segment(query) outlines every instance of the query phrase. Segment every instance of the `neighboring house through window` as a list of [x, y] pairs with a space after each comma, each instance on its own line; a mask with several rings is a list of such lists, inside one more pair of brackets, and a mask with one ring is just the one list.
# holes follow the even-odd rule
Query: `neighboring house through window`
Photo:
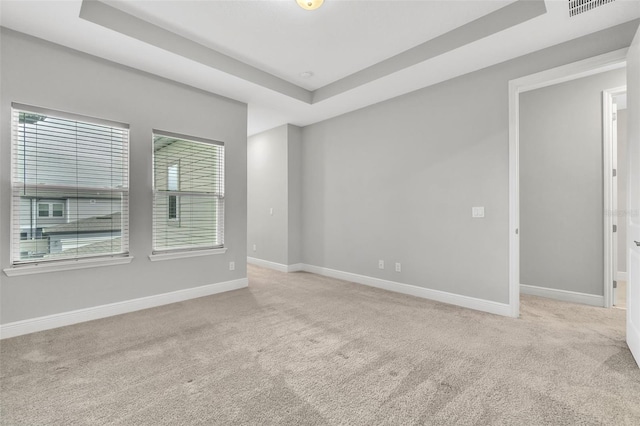
[[58, 202], [44, 202], [40, 201], [37, 203], [38, 207], [38, 216], [43, 217], [64, 218], [64, 210], [65, 200], [61, 200]]
[[13, 103], [12, 108], [12, 207], [13, 211], [11, 264], [16, 266], [37, 262], [128, 254], [128, 166], [129, 134], [127, 125], [99, 119]]
[[[180, 174], [179, 161], [169, 165], [167, 169], [167, 191], [178, 192], [180, 187]], [[168, 204], [168, 220], [179, 220], [179, 200], [177, 195], [169, 195]]]
[[153, 209], [153, 253], [173, 251], [198, 250], [224, 247], [224, 146], [221, 142], [153, 130], [153, 139], [154, 202]]

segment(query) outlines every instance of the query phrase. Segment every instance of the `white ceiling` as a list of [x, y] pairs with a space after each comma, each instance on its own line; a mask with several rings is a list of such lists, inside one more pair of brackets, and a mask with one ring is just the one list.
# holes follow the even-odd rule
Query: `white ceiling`
[[[514, 0], [425, 1], [374, 1], [370, 4], [360, 1], [327, 0], [326, 5], [315, 11], [306, 11], [296, 5], [295, 1], [163, 1], [159, 2], [118, 0], [109, 3], [119, 9], [233, 57], [310, 90], [316, 89], [415, 46], [504, 6]], [[309, 79], [300, 78], [300, 73], [311, 70], [314, 75]]]
[[[401, 54], [409, 49], [446, 39], [448, 31], [470, 27], [469, 23], [514, 2], [501, 0], [441, 1], [350, 1], [328, 0], [318, 11], [301, 10], [293, 0], [271, 1], [140, 1], [122, 0], [107, 2], [120, 11], [149, 23], [187, 39], [177, 48], [169, 48], [165, 37], [153, 39], [116, 30], [79, 18], [82, 0], [36, 1], [1, 0], [0, 5], [0, 25], [170, 79], [248, 103], [249, 107], [249, 135], [286, 123], [306, 125], [419, 89], [438, 82], [640, 17], [640, 2], [636, 0], [619, 0], [572, 18], [568, 17], [567, 0], [546, 0], [547, 13], [413, 62], [402, 61]], [[314, 94], [340, 84], [355, 76], [360, 79], [315, 103], [286, 93], [292, 90], [312, 99]], [[384, 63], [386, 71], [373, 78], [361, 78], [370, 69], [381, 69]], [[308, 80], [300, 77], [302, 71], [312, 71], [315, 75]], [[225, 55], [233, 59], [231, 68], [222, 66]], [[274, 90], [280, 78], [288, 90]], [[200, 48], [199, 55], [188, 54], [191, 47]], [[263, 74], [254, 79], [255, 71]]]

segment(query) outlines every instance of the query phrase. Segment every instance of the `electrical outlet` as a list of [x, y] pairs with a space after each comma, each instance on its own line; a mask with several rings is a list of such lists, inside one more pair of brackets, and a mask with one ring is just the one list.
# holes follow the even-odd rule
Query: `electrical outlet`
[[485, 214], [484, 207], [472, 207], [472, 217], [475, 218], [484, 218]]
[[254, 252], [258, 249], [257, 248], [256, 243], [255, 245], [254, 243], [252, 248]]
[[395, 262], [395, 271], [397, 272], [401, 272], [401, 263], [397, 262], [396, 264]]
[[229, 270], [234, 271], [235, 269], [235, 262], [229, 262]]
[[384, 269], [384, 260], [379, 260], [378, 263], [378, 268], [380, 269]]

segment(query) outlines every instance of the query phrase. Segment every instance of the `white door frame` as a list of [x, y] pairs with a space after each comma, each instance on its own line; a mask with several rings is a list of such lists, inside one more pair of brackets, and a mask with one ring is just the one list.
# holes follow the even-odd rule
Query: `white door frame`
[[615, 167], [616, 159], [613, 157], [618, 150], [613, 145], [613, 136], [612, 115], [614, 111], [613, 105], [615, 96], [626, 93], [626, 85], [620, 87], [604, 90], [602, 94], [603, 106], [603, 155], [604, 185], [603, 189], [604, 201], [604, 253], [605, 257], [604, 270], [605, 283], [604, 292], [604, 306], [608, 308], [613, 306], [615, 302], [613, 286], [607, 284], [617, 280], [617, 274], [615, 258], [617, 250], [615, 246], [617, 239], [612, 231], [613, 226], [618, 222], [615, 216], [617, 213], [617, 195], [613, 191], [617, 190], [614, 188], [612, 171]]
[[509, 294], [510, 316], [519, 318], [520, 306], [520, 249], [519, 226], [520, 219], [519, 202], [519, 94], [525, 92], [576, 79], [615, 69], [626, 67], [627, 48], [625, 48], [552, 69], [533, 74], [509, 81]]

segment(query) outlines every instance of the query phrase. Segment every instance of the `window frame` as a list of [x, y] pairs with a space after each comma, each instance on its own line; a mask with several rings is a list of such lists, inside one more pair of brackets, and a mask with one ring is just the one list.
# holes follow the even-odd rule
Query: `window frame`
[[[2, 271], [8, 276], [15, 276], [64, 270], [69, 270], [130, 263], [133, 258], [129, 251], [129, 211], [128, 204], [130, 188], [130, 128], [129, 124], [70, 112], [12, 102], [10, 110], [11, 118], [10, 130], [11, 134], [11, 165], [10, 169], [11, 203], [10, 224], [11, 230], [9, 238], [10, 242], [9, 252], [10, 258], [10, 266]], [[124, 132], [125, 138], [123, 152], [123, 157], [126, 161], [126, 178], [117, 190], [126, 195], [127, 202], [122, 205], [123, 213], [121, 236], [124, 240], [122, 252], [48, 259], [28, 260], [16, 259], [15, 253], [16, 245], [20, 246], [22, 232], [16, 232], [16, 224], [19, 228], [19, 217], [16, 218], [15, 194], [16, 186], [24, 184], [16, 180], [16, 163], [18, 144], [17, 138], [19, 133], [14, 127], [14, 113], [24, 113], [45, 116], [65, 120], [120, 129]], [[51, 220], [67, 220], [68, 203], [54, 198], [46, 200], [35, 200], [35, 213], [39, 215], [40, 204], [49, 204], [48, 215], [41, 218]], [[53, 204], [60, 204], [64, 207], [62, 216], [52, 216]], [[78, 188], [74, 186], [52, 185], [47, 188]]]
[[[66, 210], [65, 206], [66, 202], [52, 202], [51, 204], [50, 202], [51, 216], [53, 218], [59, 218], [57, 217], [64, 219]], [[61, 213], [58, 217], [55, 213], [56, 211], [55, 206], [58, 205], [62, 206]]]
[[[57, 219], [62, 219], [62, 220], [66, 219], [66, 215], [67, 209], [65, 200], [36, 200], [36, 211], [39, 218], [44, 218], [56, 220]], [[62, 205], [62, 214], [59, 216], [54, 215], [55, 210], [54, 205]], [[43, 216], [39, 213], [41, 212], [40, 206], [48, 205], [47, 216]]]
[[[49, 203], [41, 202], [37, 202], [37, 210], [36, 208], [38, 218], [50, 218], [50, 210], [51, 206]], [[46, 211], [40, 207], [43, 207], [46, 206]], [[42, 214], [45, 213], [47, 214]]]
[[[226, 181], [226, 162], [225, 143], [221, 141], [156, 129], [152, 129], [151, 140], [152, 176], [152, 196], [153, 200], [152, 213], [152, 253], [148, 256], [152, 261], [172, 259], [225, 253], [227, 249], [225, 245], [224, 233], [224, 219], [226, 211], [225, 195]], [[180, 199], [181, 191], [175, 191], [161, 190], [156, 187], [156, 169], [155, 140], [156, 136], [165, 137], [189, 142], [221, 146], [223, 150], [222, 173], [222, 193], [216, 195], [218, 202], [222, 201], [222, 210], [218, 212], [218, 222], [222, 223], [216, 227], [216, 232], [222, 241], [219, 245], [188, 247], [156, 248], [156, 233], [155, 222], [156, 218], [155, 201], [157, 193], [170, 192], [176, 192], [178, 210], [181, 204]], [[184, 193], [190, 196], [204, 197], [213, 195], [208, 193], [196, 194], [188, 191]], [[178, 164], [178, 170], [181, 171], [180, 158], [168, 162], [167, 171], [170, 165]], [[178, 180], [179, 188], [181, 189], [182, 180], [179, 175]], [[169, 223], [177, 224], [175, 219], [167, 219]], [[178, 213], [177, 225], [180, 226], [180, 213]]]

